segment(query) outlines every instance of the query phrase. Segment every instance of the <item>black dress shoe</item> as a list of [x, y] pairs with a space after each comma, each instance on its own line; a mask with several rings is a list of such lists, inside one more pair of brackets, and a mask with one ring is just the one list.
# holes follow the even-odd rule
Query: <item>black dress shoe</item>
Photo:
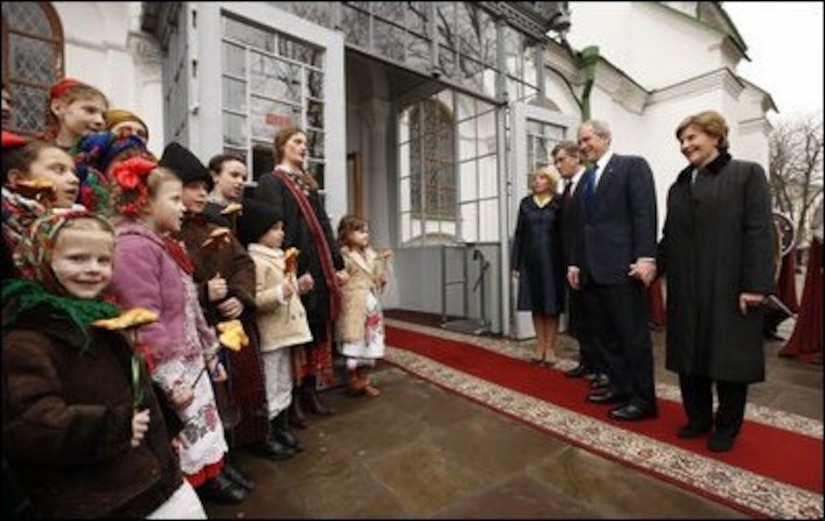
[[609, 416], [614, 419], [625, 421], [637, 421], [648, 418], [656, 418], [658, 415], [658, 411], [654, 408], [643, 406], [636, 403], [629, 403], [616, 408], [610, 411]]
[[606, 387], [610, 385], [610, 380], [608, 376], [604, 374], [599, 374], [590, 383], [590, 389], [598, 389]]
[[228, 463], [225, 463], [222, 471], [225, 476], [234, 483], [249, 491], [253, 490], [255, 487], [255, 482], [250, 478], [239, 470]]
[[627, 396], [615, 392], [609, 389], [607, 392], [590, 392], [586, 398], [588, 402], [599, 404], [615, 404], [627, 402], [628, 400]]
[[584, 365], [580, 364], [564, 373], [566, 377], [575, 378], [583, 377], [590, 371], [588, 367]]
[[219, 474], [218, 476], [208, 481], [197, 490], [203, 498], [216, 503], [225, 504], [235, 504], [239, 503], [245, 499], [247, 494], [243, 488], [233, 482], [223, 474]]
[[708, 441], [707, 446], [708, 449], [713, 452], [727, 452], [731, 450], [734, 444], [736, 437], [735, 435], [731, 435], [727, 433], [721, 433], [717, 431], [712, 434]]
[[704, 425], [698, 425], [690, 422], [677, 430], [676, 436], [681, 439], [691, 439], [696, 438], [710, 431], [712, 427], [710, 424]]
[[273, 461], [281, 461], [295, 456], [299, 451], [282, 443], [276, 439], [273, 434], [269, 439], [262, 441], [250, 446], [250, 452], [258, 456], [266, 458]]

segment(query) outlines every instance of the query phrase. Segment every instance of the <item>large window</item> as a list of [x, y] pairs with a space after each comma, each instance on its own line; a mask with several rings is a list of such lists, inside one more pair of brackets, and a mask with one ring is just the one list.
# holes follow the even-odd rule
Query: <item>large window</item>
[[401, 114], [398, 121], [401, 236], [403, 245], [418, 245], [452, 243], [497, 241], [499, 234], [499, 211], [498, 206], [499, 184], [496, 112], [495, 106], [446, 88], [435, 96], [406, 108]]
[[13, 126], [16, 131], [22, 134], [32, 134], [44, 131], [46, 122], [45, 117], [49, 99], [49, 87], [63, 75], [63, 61], [64, 47], [62, 27], [55, 11], [49, 2], [2, 2], [2, 75], [9, 85], [15, 108]]
[[274, 136], [283, 128], [296, 125], [306, 131], [309, 145], [308, 168], [324, 187], [325, 146], [323, 77], [324, 73], [324, 54], [321, 48], [270, 29], [224, 15], [222, 19], [222, 101], [224, 150], [252, 159], [249, 168], [254, 180], [272, 168], [272, 148]]

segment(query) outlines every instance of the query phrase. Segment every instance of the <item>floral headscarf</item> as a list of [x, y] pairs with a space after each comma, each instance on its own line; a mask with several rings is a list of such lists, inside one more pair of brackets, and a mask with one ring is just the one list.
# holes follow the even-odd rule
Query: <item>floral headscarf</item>
[[[37, 219], [32, 225], [28, 233], [18, 246], [22, 257], [21, 272], [24, 278], [3, 281], [2, 298], [4, 309], [3, 327], [14, 324], [17, 318], [23, 313], [39, 306], [45, 306], [67, 317], [86, 337], [88, 342], [88, 329], [91, 322], [98, 319], [114, 317], [120, 315], [120, 309], [112, 303], [101, 298], [91, 299], [82, 299], [69, 295], [52, 270], [51, 259], [59, 231], [70, 221], [81, 218], [90, 218], [98, 221], [114, 236], [114, 230], [107, 220], [100, 216], [85, 210], [73, 210], [57, 209]], [[13, 299], [17, 299], [14, 309], [8, 309], [7, 304]]]

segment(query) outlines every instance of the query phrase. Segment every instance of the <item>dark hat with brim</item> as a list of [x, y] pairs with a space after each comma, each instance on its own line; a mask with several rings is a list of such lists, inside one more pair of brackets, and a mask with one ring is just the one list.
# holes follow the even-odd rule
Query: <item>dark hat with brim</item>
[[184, 185], [192, 182], [201, 181], [205, 181], [207, 191], [211, 191], [213, 187], [213, 179], [207, 167], [188, 149], [176, 142], [171, 142], [164, 150], [161, 158], [159, 162], [159, 166], [169, 169], [180, 178]]
[[236, 221], [237, 236], [241, 243], [245, 246], [251, 243], [257, 243], [264, 234], [274, 225], [279, 221], [283, 220], [282, 215], [271, 205], [255, 199], [249, 199], [243, 201], [243, 208]]

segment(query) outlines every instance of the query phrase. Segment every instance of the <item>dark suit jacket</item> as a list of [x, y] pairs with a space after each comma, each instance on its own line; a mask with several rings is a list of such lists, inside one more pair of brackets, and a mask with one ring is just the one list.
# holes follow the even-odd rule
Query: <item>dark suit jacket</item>
[[628, 277], [629, 265], [641, 257], [656, 258], [657, 250], [656, 241], [657, 211], [655, 187], [652, 171], [643, 157], [614, 154], [602, 173], [596, 190], [594, 208], [590, 214], [586, 212], [584, 204], [584, 176], [580, 182], [582, 189], [576, 191], [573, 217], [577, 231], [571, 253], [571, 264], [581, 269], [582, 283], [591, 278], [596, 283], [606, 285], [626, 284], [632, 280]]

